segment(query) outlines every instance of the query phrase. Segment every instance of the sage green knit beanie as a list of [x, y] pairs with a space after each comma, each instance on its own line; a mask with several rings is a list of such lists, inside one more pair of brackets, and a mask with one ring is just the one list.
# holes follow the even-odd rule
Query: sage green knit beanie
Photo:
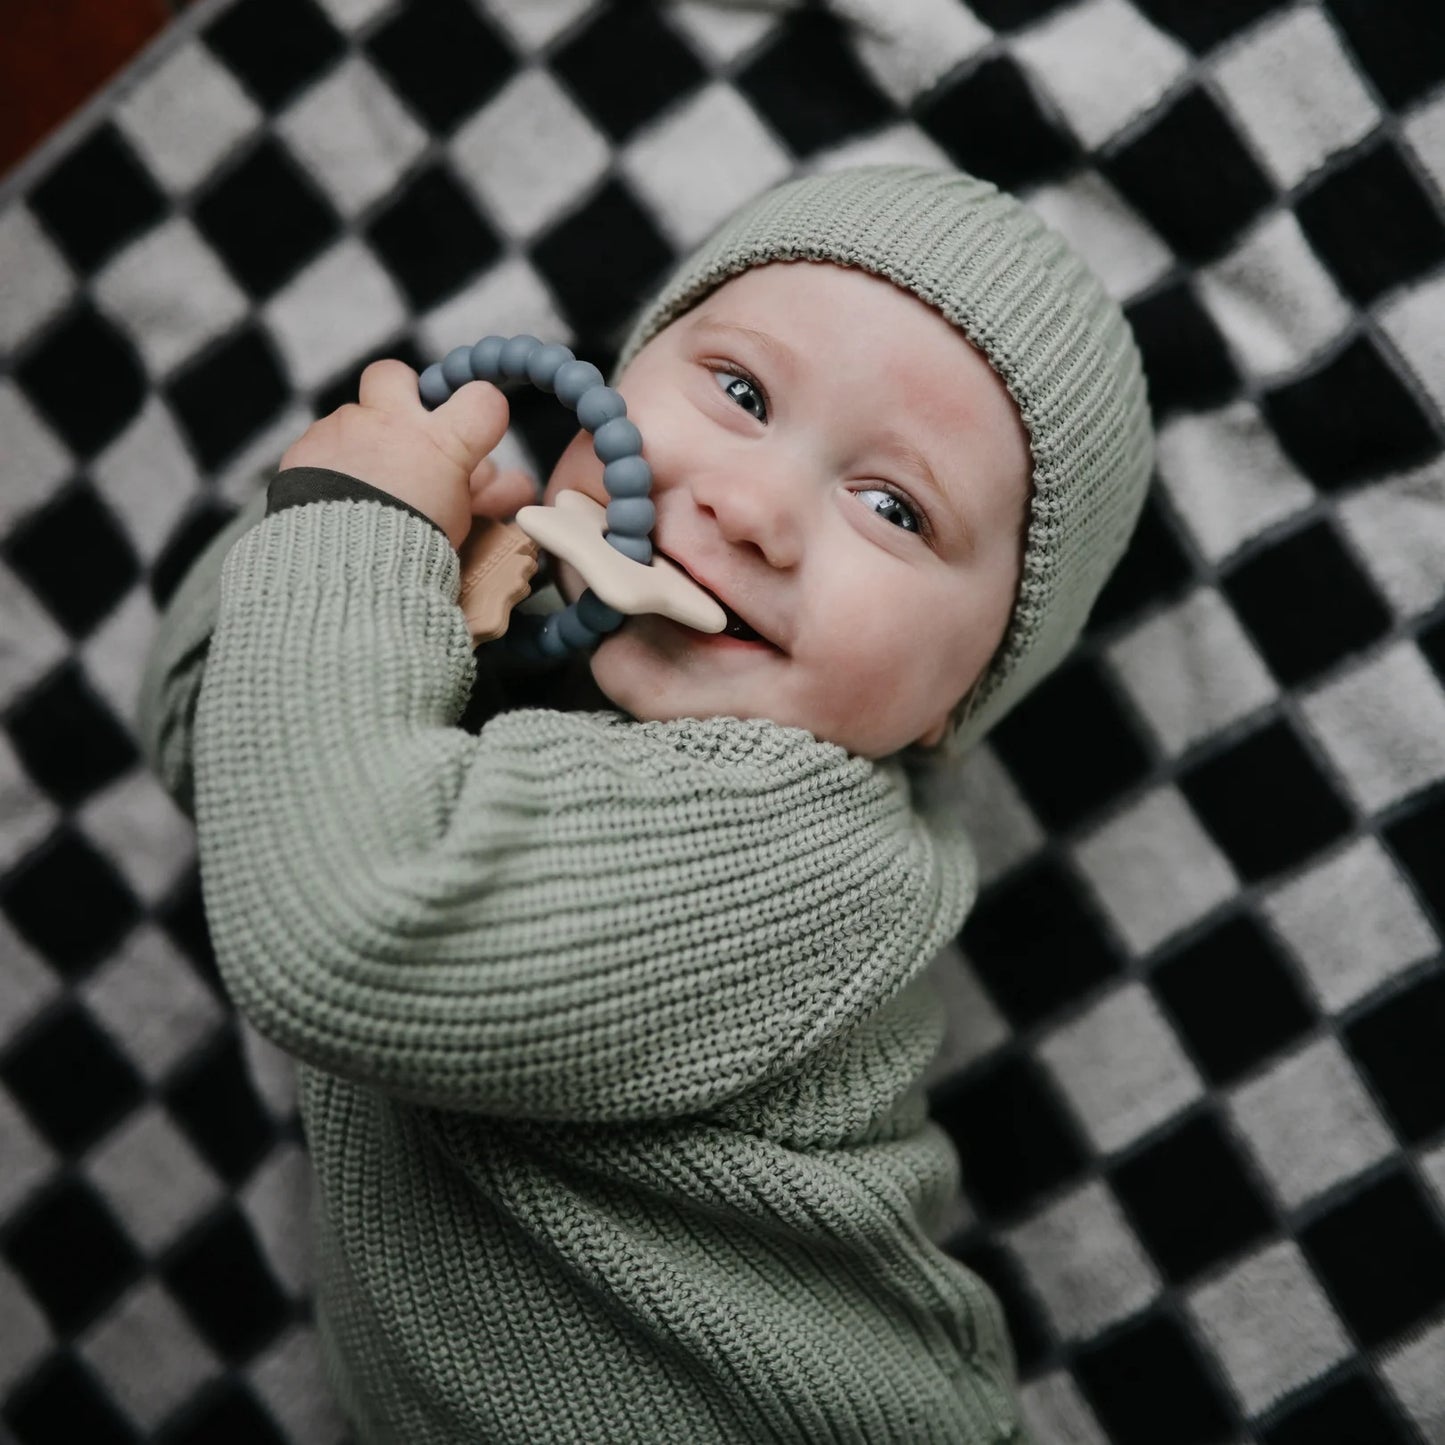
[[1016, 401], [1031, 442], [1033, 494], [1019, 591], [1004, 637], [989, 666], [957, 710], [944, 756], [964, 753], [1059, 663], [1080, 635], [1089, 611], [1128, 543], [1143, 503], [1152, 465], [1152, 434], [1139, 356], [1123, 313], [1068, 245], [1016, 199], [965, 173], [913, 165], [869, 165], [784, 182], [746, 204], [680, 266], [634, 321], [614, 369], [618, 374], [645, 343], [734, 275], [768, 262], [812, 260], [857, 266], [898, 284], [941, 312], [987, 357]]

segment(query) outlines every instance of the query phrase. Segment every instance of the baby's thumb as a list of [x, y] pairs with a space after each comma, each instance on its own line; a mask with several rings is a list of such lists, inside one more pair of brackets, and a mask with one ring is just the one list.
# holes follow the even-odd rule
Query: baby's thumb
[[505, 395], [495, 386], [485, 381], [474, 381], [465, 384], [428, 416], [428, 425], [436, 442], [453, 457], [469, 476], [497, 446], [508, 428], [509, 410]]

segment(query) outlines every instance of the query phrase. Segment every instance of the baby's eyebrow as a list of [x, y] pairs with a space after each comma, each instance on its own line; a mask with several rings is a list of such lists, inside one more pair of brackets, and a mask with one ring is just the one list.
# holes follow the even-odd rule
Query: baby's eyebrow
[[712, 332], [737, 337], [753, 343], [774, 360], [789, 380], [793, 380], [797, 375], [799, 364], [797, 354], [785, 342], [774, 336], [746, 325], [704, 315], [697, 315], [688, 329], [693, 333]]

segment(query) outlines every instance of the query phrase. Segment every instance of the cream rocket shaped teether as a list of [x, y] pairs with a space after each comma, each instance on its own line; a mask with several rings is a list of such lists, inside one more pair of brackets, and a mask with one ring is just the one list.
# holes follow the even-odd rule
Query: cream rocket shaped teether
[[540, 546], [573, 566], [602, 601], [624, 614], [657, 613], [703, 632], [718, 633], [726, 628], [726, 616], [720, 604], [681, 569], [655, 551], [648, 566], [633, 561], [605, 542], [606, 510], [588, 495], [572, 489], [559, 492], [554, 506], [528, 506], [516, 513], [515, 524]]

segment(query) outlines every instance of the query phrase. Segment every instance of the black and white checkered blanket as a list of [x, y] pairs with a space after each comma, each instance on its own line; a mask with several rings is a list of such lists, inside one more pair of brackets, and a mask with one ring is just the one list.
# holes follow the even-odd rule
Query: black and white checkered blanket
[[[631, 5], [566, 0], [199, 0], [135, 66], [0, 188], [0, 1428], [23, 1442], [334, 1442], [344, 1435], [321, 1380], [307, 1303], [306, 1168], [285, 1061], [236, 1022], [217, 983], [204, 927], [192, 830], [140, 762], [131, 717], [158, 604], [305, 423], [352, 393], [362, 364], [385, 353], [422, 365], [491, 330], [563, 340], [605, 367], [627, 316], [678, 256], [744, 199], [790, 174], [875, 158], [949, 161], [1015, 189], [1075, 242], [1126, 306], [1145, 353], [1160, 428], [1159, 479], [1131, 554], [1094, 614], [1085, 648], [978, 751], [961, 790], [986, 866], [980, 905], [937, 966], [950, 1002], [950, 1038], [931, 1083], [935, 1113], [962, 1150], [965, 1186], [944, 1244], [996, 1286], [1017, 1341], [1026, 1413], [1040, 1445], [1418, 1445], [1445, 1439], [1445, 10], [1437, 0], [772, 0]], [[567, 439], [561, 407], [521, 393], [509, 460], [545, 469]]]

